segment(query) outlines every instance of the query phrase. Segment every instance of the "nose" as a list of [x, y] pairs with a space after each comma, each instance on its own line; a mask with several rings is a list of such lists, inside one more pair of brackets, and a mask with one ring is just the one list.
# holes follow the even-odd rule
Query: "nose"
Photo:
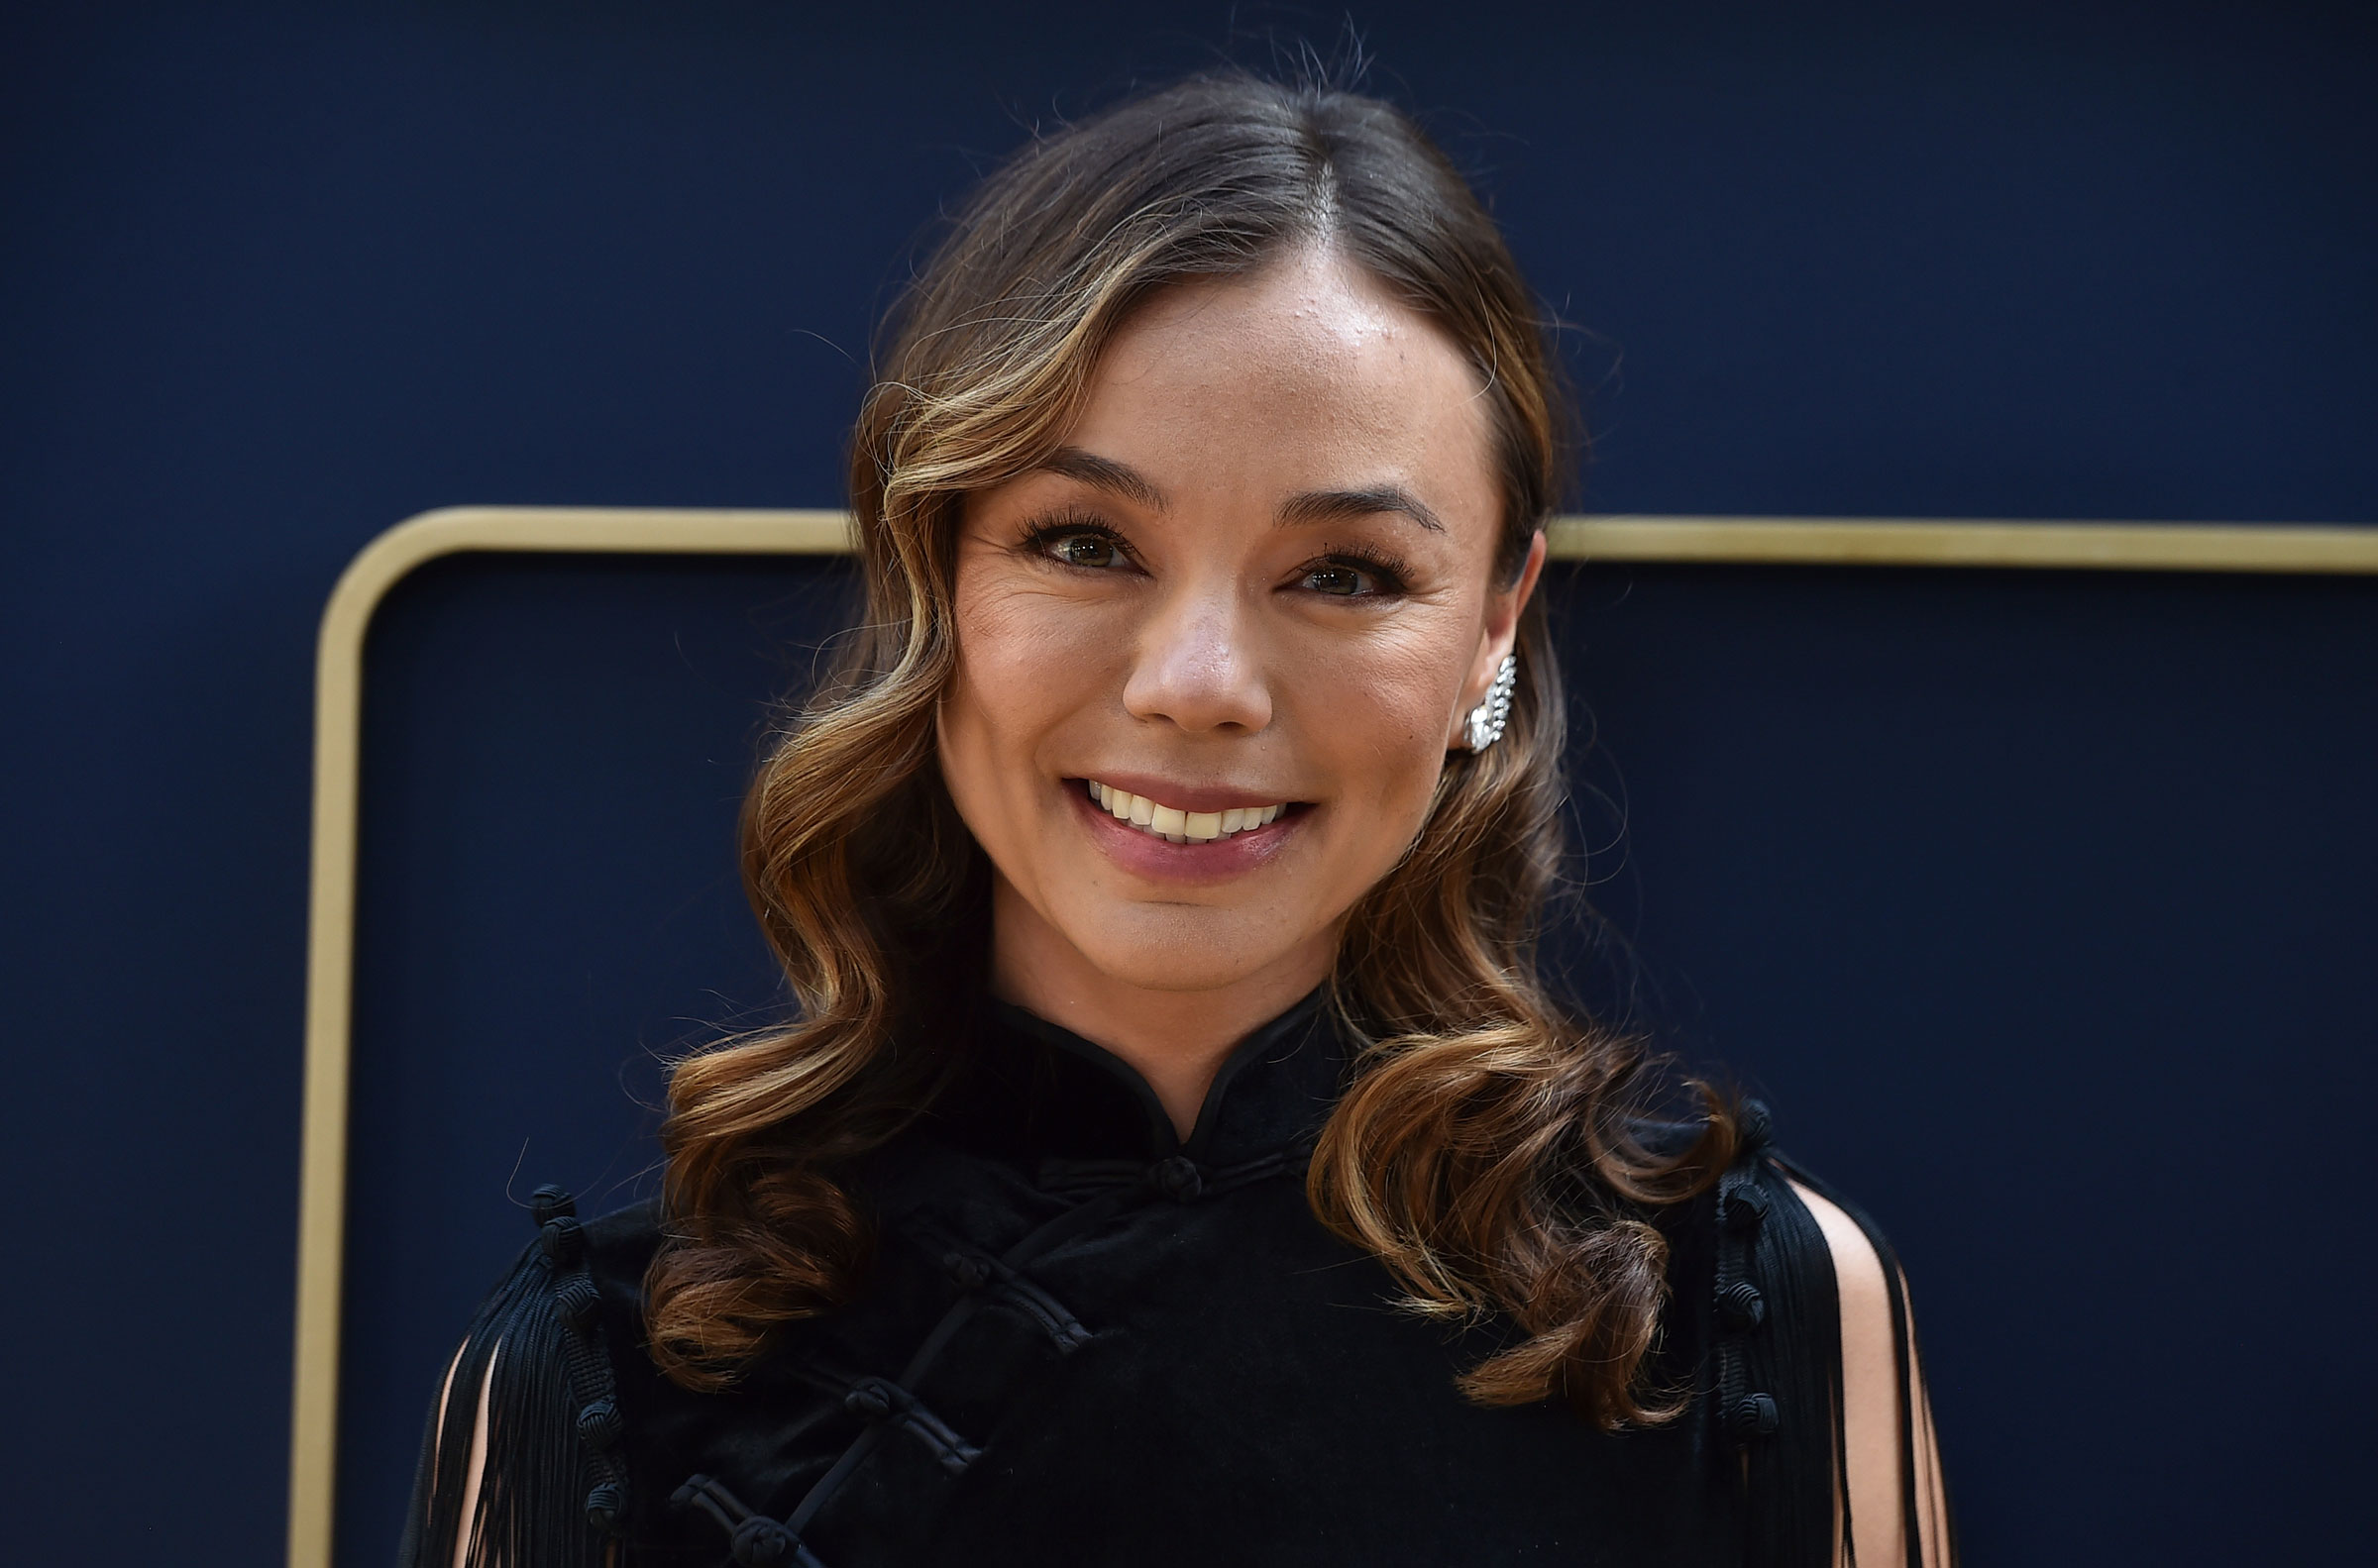
[[1267, 726], [1273, 709], [1249, 613], [1241, 601], [1234, 582], [1188, 584], [1162, 598], [1139, 629], [1124, 693], [1125, 707], [1135, 718], [1167, 721], [1190, 733], [1253, 733]]

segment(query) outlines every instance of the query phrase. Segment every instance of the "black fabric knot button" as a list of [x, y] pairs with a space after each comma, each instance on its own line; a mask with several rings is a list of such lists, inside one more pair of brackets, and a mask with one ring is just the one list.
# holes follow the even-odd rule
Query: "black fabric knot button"
[[1744, 1440], [1772, 1435], [1780, 1426], [1780, 1411], [1773, 1397], [1764, 1393], [1752, 1393], [1738, 1400], [1728, 1413], [1728, 1426], [1736, 1438]]
[[1727, 1325], [1738, 1331], [1755, 1328], [1764, 1322], [1767, 1310], [1763, 1295], [1755, 1285], [1746, 1280], [1733, 1283], [1719, 1297], [1720, 1311]]
[[1726, 1223], [1734, 1232], [1746, 1234], [1756, 1229], [1769, 1211], [1771, 1200], [1763, 1189], [1746, 1180], [1726, 1195]]
[[881, 1386], [869, 1382], [854, 1388], [847, 1393], [843, 1400], [844, 1408], [851, 1413], [867, 1420], [880, 1420], [889, 1415], [893, 1407], [891, 1399]]
[[1157, 1163], [1150, 1169], [1149, 1179], [1158, 1192], [1175, 1202], [1184, 1203], [1194, 1201], [1202, 1191], [1202, 1176], [1194, 1162], [1184, 1156], [1174, 1156]]
[[569, 1268], [577, 1263], [583, 1249], [583, 1228], [575, 1217], [561, 1216], [547, 1221], [541, 1228], [539, 1242], [544, 1259], [556, 1269]]
[[604, 1530], [613, 1530], [624, 1502], [624, 1491], [618, 1484], [604, 1483], [592, 1488], [587, 1496], [585, 1507], [586, 1516], [592, 1523]]
[[555, 1302], [561, 1316], [573, 1329], [586, 1330], [593, 1321], [599, 1303], [598, 1291], [591, 1280], [582, 1275], [573, 1275], [556, 1288]]
[[951, 1279], [963, 1289], [971, 1291], [980, 1289], [991, 1277], [991, 1266], [981, 1258], [958, 1252], [950, 1252], [943, 1261], [945, 1269]]
[[620, 1436], [623, 1424], [621, 1415], [615, 1403], [607, 1398], [593, 1402], [581, 1410], [577, 1417], [577, 1428], [583, 1440], [597, 1450], [608, 1449]]
[[530, 1199], [530, 1210], [535, 1223], [541, 1227], [556, 1217], [574, 1217], [576, 1213], [575, 1199], [569, 1192], [559, 1186], [545, 1185], [535, 1190]]
[[1741, 1101], [1737, 1118], [1738, 1153], [1755, 1154], [1769, 1147], [1773, 1134], [1773, 1119], [1768, 1106], [1761, 1100], [1753, 1098]]
[[735, 1528], [730, 1539], [731, 1554], [735, 1562], [753, 1568], [769, 1568], [792, 1561], [797, 1544], [796, 1538], [781, 1522], [761, 1516], [755, 1516], [741, 1521]]

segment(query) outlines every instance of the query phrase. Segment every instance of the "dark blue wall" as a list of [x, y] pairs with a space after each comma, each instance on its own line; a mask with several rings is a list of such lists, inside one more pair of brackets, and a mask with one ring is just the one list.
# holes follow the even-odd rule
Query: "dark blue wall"
[[[367, 538], [411, 512], [451, 501], [827, 505], [869, 316], [924, 219], [1027, 123], [1207, 56], [1230, 37], [1226, 6], [868, 6], [849, 16], [689, 2], [671, 5], [11, 6], [0, 19], [0, 665], [7, 1063], [19, 1115], [0, 1152], [22, 1229], [3, 1306], [11, 1555], [34, 1561], [164, 1550], [205, 1562], [258, 1563], [277, 1552], [284, 1477], [312, 630], [329, 582]], [[1585, 500], [1597, 509], [2371, 520], [2377, 489], [2378, 41], [2366, 6], [1598, 6], [1558, 7], [1357, 7], [1386, 85], [1428, 113], [1491, 192], [1538, 286], [1565, 315], [1602, 440]], [[2132, 1311], [2153, 1321], [2175, 1289], [2221, 1291], [2234, 1331], [2150, 1370], [2124, 1419], [2161, 1429], [2311, 1428], [2333, 1453], [2370, 1398], [2370, 1368], [2252, 1309], [2264, 1278], [2334, 1290], [2301, 1217], [2231, 1212], [2168, 1170], [2104, 1202], [2204, 1208], [2207, 1253], [2185, 1279], [2141, 1276]], [[2186, 1128], [2213, 1079], [2179, 1074], [2142, 1103], [2043, 1061], [2040, 1094], [2072, 1100], [2071, 1141], [2139, 1116]], [[2270, 1096], [2298, 1093], [2306, 1146], [2369, 1147], [2352, 1085], [2298, 1082], [2284, 1041], [2240, 1047]], [[2155, 1546], [2236, 1545], [2253, 1510], [2301, 1511], [2301, 1458], [2289, 1491], [2231, 1502], [2194, 1473], [2170, 1476], [2178, 1516], [2233, 1521]], [[2308, 952], [2249, 910], [2230, 961], [2278, 992], [2307, 985]], [[1757, 1002], [1813, 1017], [1860, 994], [1867, 969], [1767, 978]], [[1331, 34], [1337, 15], [1239, 9], [1239, 25]], [[1961, 1097], [1942, 1147], [1972, 1148], [1993, 1101]], [[1846, 725], [1842, 767], [1887, 754], [1888, 730]], [[2209, 821], [2207, 856], [2252, 856], [2254, 836]], [[2004, 1557], [2034, 1559], [2055, 1542], [1997, 1528]], [[2120, 1248], [2071, 1265], [2115, 1291]], [[2309, 1412], [2272, 1395], [2325, 1387], [2335, 1402]]]
[[[1771, 1100], [1786, 1147], [1857, 1197], [1893, 1236], [1912, 1276], [1956, 1496], [1978, 1563], [2349, 1561], [2367, 1529], [2357, 1503], [2378, 1442], [2359, 1414], [2378, 1395], [2364, 1306], [2377, 1286], [2358, 1180], [2373, 1139], [2346, 1108], [2378, 1102], [2378, 1029], [2369, 957], [2378, 939], [2378, 578], [1562, 566], [1545, 586], [1585, 736], [1574, 762], [1582, 882], [1623, 944], [1565, 928], [1555, 956], [1602, 1005]], [[832, 561], [489, 557], [441, 562], [390, 596], [369, 650], [340, 1508], [342, 1562], [379, 1561], [397, 1530], [423, 1407], [473, 1304], [526, 1240], [525, 1194], [550, 1180], [598, 1212], [653, 1190], [661, 1056], [753, 1016], [775, 989], [724, 853], [761, 712], [835, 626], [849, 576]]]

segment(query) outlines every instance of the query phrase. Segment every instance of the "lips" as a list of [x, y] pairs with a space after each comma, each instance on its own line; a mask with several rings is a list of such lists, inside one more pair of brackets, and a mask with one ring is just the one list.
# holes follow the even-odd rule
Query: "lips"
[[1287, 809], [1286, 801], [1201, 811], [1165, 804], [1151, 797], [1092, 779], [1083, 781], [1091, 800], [1117, 820], [1146, 835], [1176, 844], [1211, 843], [1269, 824]]

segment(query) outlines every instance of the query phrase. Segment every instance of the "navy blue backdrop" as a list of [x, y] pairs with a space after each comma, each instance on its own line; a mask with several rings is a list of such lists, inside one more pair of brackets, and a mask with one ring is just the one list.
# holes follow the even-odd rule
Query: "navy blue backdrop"
[[[1206, 6], [870, 6], [851, 16], [694, 1], [656, 5], [9, 6], [0, 23], [0, 665], [7, 1061], [16, 1115], [0, 1156], [23, 1231], [1, 1307], [10, 1554], [267, 1562], [278, 1551], [285, 1471], [312, 633], [329, 582], [379, 528], [442, 502], [830, 505], [868, 321], [924, 219], [1027, 125], [1190, 63], [1273, 25], [1330, 39], [1338, 14]], [[1911, 1253], [1976, 1546], [1998, 1560], [2341, 1554], [2370, 1454], [2371, 1355], [2345, 1315], [2372, 1288], [2348, 1182], [2368, 1153], [2370, 853], [2370, 688], [2369, 600], [2350, 585], [1897, 579], [1806, 577], [1804, 594], [1711, 573], [1576, 583], [1616, 674], [1596, 702], [1636, 808], [1634, 870], [1605, 898], [1644, 951], [1666, 1027], [1771, 1084], [1800, 1144], [1881, 1207]], [[1425, 112], [1492, 195], [1539, 289], [1561, 310], [1601, 440], [1582, 501], [1598, 510], [2372, 520], [2378, 428], [2378, 23], [2345, 5], [1604, 6], [1357, 6], [1384, 87]], [[483, 787], [530, 790], [571, 753], [511, 751], [501, 728], [438, 739], [470, 684], [433, 679], [496, 626], [549, 625], [568, 672], [613, 672], [633, 702], [572, 734], [611, 758], [700, 759], [669, 821], [596, 796], [575, 804], [596, 877], [672, 958], [650, 1016], [594, 983], [567, 1004], [472, 972], [468, 924], [438, 935], [475, 1002], [464, 1022], [587, 1038], [605, 1081], [552, 1085], [528, 1151], [581, 1109], [620, 1140], [615, 1179], [633, 1174], [635, 1053], [757, 999], [721, 837], [750, 712], [826, 591], [811, 574], [666, 568], [631, 595], [596, 566], [425, 576], [383, 631], [414, 640], [413, 741], [481, 760]], [[2081, 859], [1941, 852], [1940, 824], [2026, 818], [2054, 798]], [[2041, 1232], [1983, 1212], [1983, 1183], [1905, 1174], [1982, 1159], [2038, 1213], [2096, 1205]], [[1993, 1381], [2023, 1346], [2080, 1391], [2071, 1409], [2019, 1410]], [[420, 793], [418, 826], [466, 849], [503, 816]], [[454, 1169], [421, 1202], [492, 1205], [509, 1166]], [[1960, 931], [1988, 928], [2033, 961], [1978, 975]], [[560, 958], [644, 948], [562, 924], [539, 928]], [[2104, 966], [2169, 979], [2109, 1011]], [[2075, 1322], [2055, 1310], [2068, 1287], [2114, 1307]], [[1928, 717], [1943, 679], [1979, 719]], [[1797, 895], [1694, 903], [1699, 889], [1749, 887]], [[621, 648], [678, 628], [676, 664]], [[1913, 1103], [1936, 1119], [1892, 1128], [1875, 1109]], [[1868, 1059], [1827, 1042], [1915, 1040]], [[457, 1149], [499, 1132], [457, 1114]]]
[[[2362, 1315], [2372, 1282], [2358, 1178], [2372, 1139], [2349, 1110], [2378, 1100], [2370, 955], [2378, 936], [2377, 578], [1597, 567], [1555, 569], [1547, 587], [1586, 739], [1574, 758], [1581, 881], [1607, 928], [1572, 921], [1555, 956], [1601, 1004], [1771, 1100], [1785, 1147], [1858, 1197], [1896, 1239], [1913, 1279], [1938, 1415], [1969, 1544], [1980, 1563], [2200, 1563], [2349, 1559], [2366, 1526], [2356, 1499], [2378, 1447], [2361, 1416], [2378, 1385]], [[370, 645], [339, 1523], [342, 1563], [380, 1561], [396, 1532], [425, 1401], [477, 1298], [527, 1240], [526, 1193], [557, 1180], [594, 1212], [653, 1191], [660, 1057], [766, 1011], [775, 988], [724, 852], [767, 696], [802, 679], [845, 602], [847, 570], [817, 561], [489, 557], [449, 559], [391, 595]]]

